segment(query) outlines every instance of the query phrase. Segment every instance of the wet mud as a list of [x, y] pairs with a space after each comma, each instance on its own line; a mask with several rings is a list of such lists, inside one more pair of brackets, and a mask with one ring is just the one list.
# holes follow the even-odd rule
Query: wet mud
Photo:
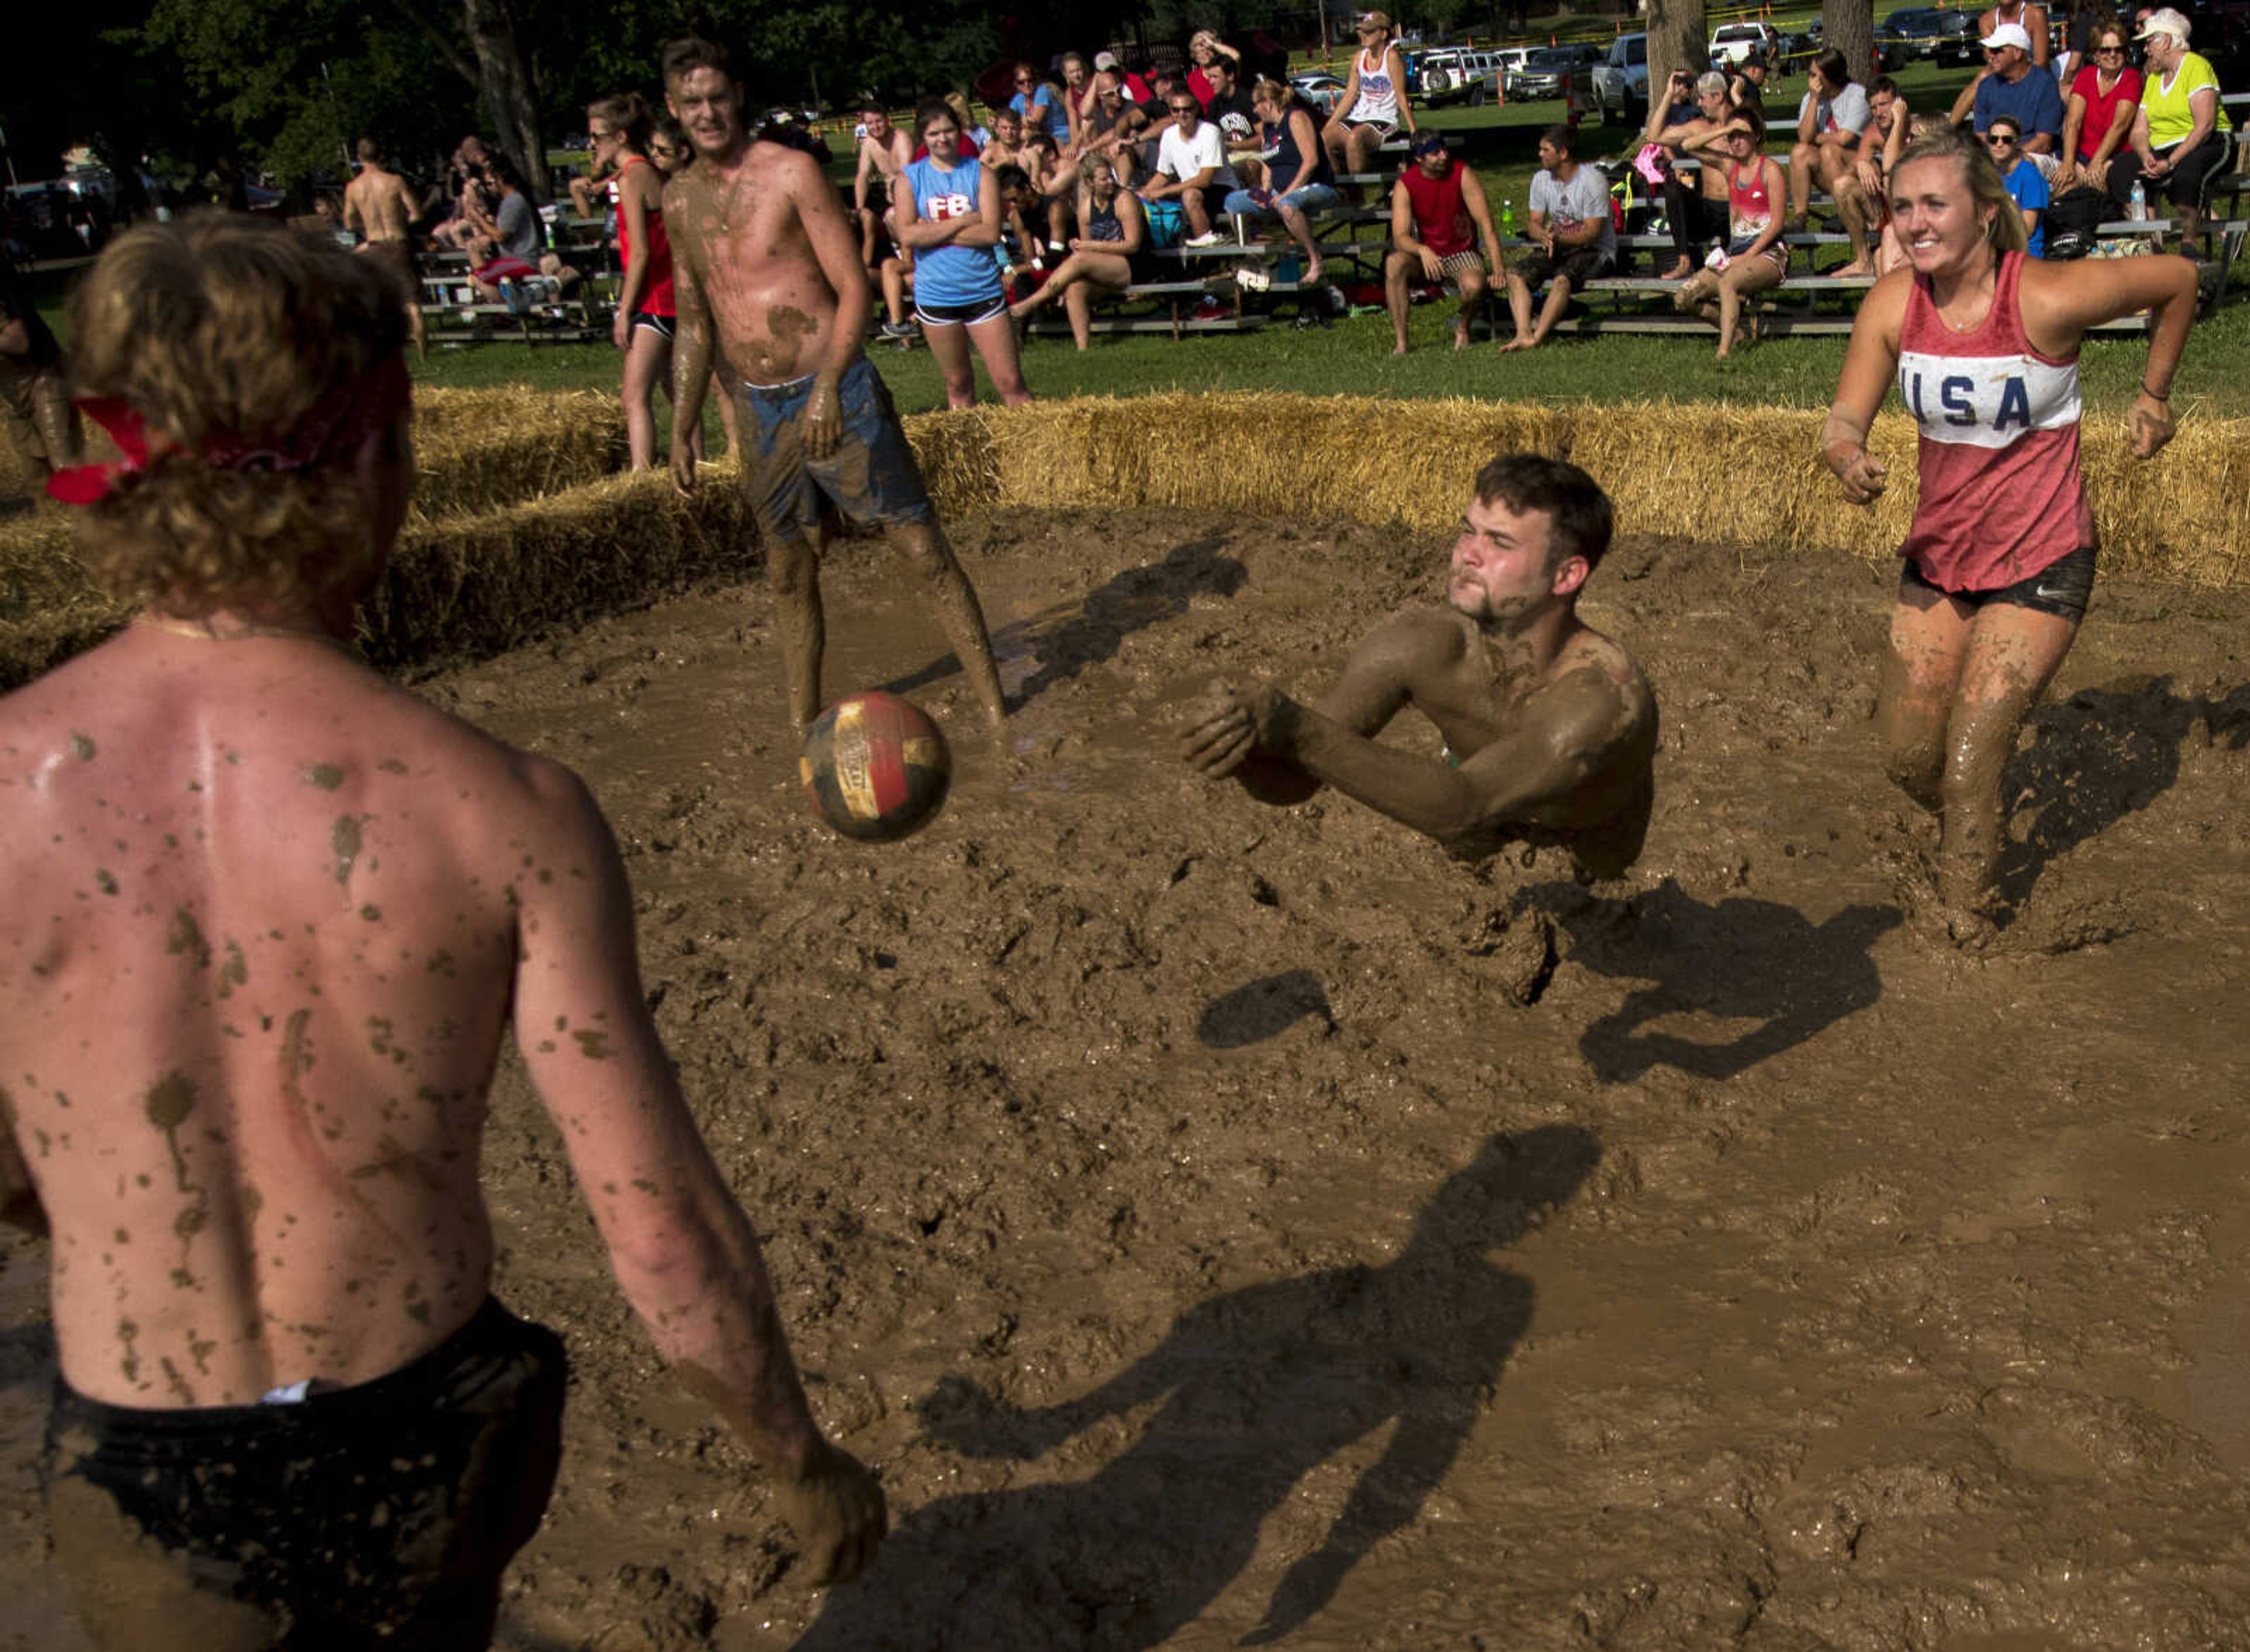
[[[1854, 560], [1629, 539], [1593, 579], [1584, 610], [1642, 659], [1663, 710], [1658, 803], [1643, 859], [1621, 882], [1581, 888], [1558, 857], [1467, 865], [1341, 797], [1274, 810], [1196, 781], [1171, 754], [1171, 719], [1216, 674], [1256, 672], [1308, 690], [1393, 606], [1439, 597], [1442, 547], [1379, 529], [1165, 512], [1013, 516], [956, 528], [1022, 709], [990, 735], [913, 580], [873, 540], [839, 547], [828, 570], [829, 688], [903, 688], [945, 722], [957, 767], [946, 812], [907, 843], [860, 847], [829, 835], [798, 793], [769, 604], [756, 587], [676, 600], [422, 685], [486, 727], [579, 767], [613, 816], [636, 885], [648, 994], [721, 1161], [761, 1229], [818, 1413], [886, 1482], [896, 1529], [873, 1573], [823, 1597], [795, 1587], [790, 1538], [741, 1452], [665, 1372], [611, 1284], [555, 1134], [510, 1067], [486, 1144], [505, 1298], [562, 1332], [576, 1363], [563, 1472], [549, 1523], [511, 1572], [499, 1645], [517, 1649], [1402, 1648], [2088, 1649], [2250, 1647], [2250, 1093], [2236, 1010], [2250, 979], [2240, 919], [2250, 806], [2250, 598], [2110, 583], [2007, 768], [2006, 929], [1977, 954], [1933, 940], [1924, 891], [1935, 827], [1886, 781], [1870, 715], [1895, 571]], [[0, 1267], [0, 1648], [76, 1644], [42, 1545], [29, 1452], [51, 1367], [31, 1247]], [[1435, 755], [1436, 738], [1408, 714], [1391, 738]]]

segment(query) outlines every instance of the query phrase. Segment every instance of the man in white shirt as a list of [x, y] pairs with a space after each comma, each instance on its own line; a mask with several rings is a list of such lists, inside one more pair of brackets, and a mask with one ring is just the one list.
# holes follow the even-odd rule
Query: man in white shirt
[[[1528, 237], [1532, 244], [1507, 272], [1508, 299], [1515, 324], [1515, 337], [1501, 348], [1503, 352], [1528, 350], [1545, 341], [1559, 320], [1573, 291], [1608, 272], [1614, 264], [1615, 239], [1607, 182], [1597, 169], [1580, 164], [1575, 155], [1575, 136], [1566, 125], [1557, 124], [1543, 132], [1537, 148], [1542, 170], [1533, 177], [1529, 189]], [[1543, 281], [1549, 285], [1549, 295], [1534, 327], [1531, 293]]]
[[1155, 174], [1138, 193], [1150, 204], [1171, 203], [1171, 208], [1184, 214], [1189, 232], [1184, 244], [1198, 248], [1217, 245], [1223, 237], [1212, 226], [1207, 201], [1237, 187], [1237, 177], [1227, 162], [1222, 134], [1217, 126], [1204, 120], [1200, 106], [1184, 86], [1175, 86], [1167, 102], [1172, 122], [1162, 134]]

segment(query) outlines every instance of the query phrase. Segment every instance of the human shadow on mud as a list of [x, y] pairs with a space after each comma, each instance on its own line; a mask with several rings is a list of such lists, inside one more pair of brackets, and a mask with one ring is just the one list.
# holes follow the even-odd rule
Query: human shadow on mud
[[1248, 1644], [1283, 1638], [1322, 1610], [1354, 1566], [1381, 1538], [1408, 1525], [1448, 1471], [1532, 1315], [1534, 1288], [1487, 1254], [1522, 1236], [1579, 1187], [1600, 1156], [1597, 1138], [1581, 1127], [1556, 1125], [1492, 1136], [1419, 1211], [1406, 1245], [1389, 1264], [1330, 1269], [1231, 1292], [1189, 1310], [1159, 1345], [1092, 1393], [1048, 1407], [1010, 1409], [962, 1377], [944, 1378], [920, 1408], [930, 1436], [969, 1456], [1031, 1462], [1091, 1429], [1105, 1439], [1137, 1409], [1156, 1407], [1133, 1442], [1087, 1477], [940, 1498], [903, 1519], [866, 1580], [832, 1595], [797, 1652], [1074, 1647], [1124, 1652], [1163, 1642], [1214, 1601], [1254, 1554], [1261, 1525], [1309, 1470], [1395, 1421], [1387, 1446], [1352, 1487], [1335, 1523], [1284, 1574]]
[[24, 1387], [44, 1394], [52, 1382], [57, 1371], [57, 1348], [51, 1323], [41, 1321], [0, 1331], [0, 1393]]
[[[1128, 635], [1184, 614], [1197, 593], [1233, 595], [1247, 577], [1241, 562], [1220, 554], [1227, 539], [1214, 535], [1177, 545], [1162, 561], [1119, 572], [1078, 602], [1061, 604], [995, 631], [992, 639], [996, 657], [1001, 661], [1034, 657], [1039, 664], [1017, 692], [1018, 703], [1026, 703], [1048, 688], [1115, 656]], [[884, 685], [888, 692], [902, 693], [959, 669], [957, 658], [950, 653], [914, 674]]]
[[1236, 1050], [1279, 1035], [1301, 1020], [1314, 1019], [1333, 1030], [1335, 1019], [1321, 981], [1308, 970], [1299, 968], [1260, 978], [1211, 1000], [1199, 1017], [1197, 1029], [1197, 1040], [1210, 1049]]
[[[1736, 895], [1708, 904], [1693, 898], [1668, 877], [1657, 887], [1621, 900], [1594, 898], [1573, 884], [1542, 885], [1525, 892], [1524, 900], [1546, 911], [1573, 937], [1572, 961], [1605, 975], [1649, 980], [1615, 1010], [1591, 1023], [1581, 1036], [1581, 1051], [1604, 1082], [1629, 1082], [1660, 1063], [1704, 1079], [1726, 1079], [1802, 1043], [1880, 999], [1882, 982], [1869, 949], [1878, 937], [1903, 920], [1894, 905], [1849, 906], [1816, 926], [1791, 905]], [[1721, 1021], [1754, 1021], [1758, 1024], [1729, 1039], [1708, 1041], [1641, 1029], [1667, 1015], [1699, 1013]]]
[[2238, 685], [2220, 699], [2176, 693], [2170, 676], [2159, 676], [2125, 686], [2080, 690], [2059, 703], [2039, 708], [2027, 719], [2027, 738], [2004, 770], [2002, 796], [2017, 808], [2035, 810], [2028, 830], [2004, 850], [1997, 875], [2001, 893], [2012, 905], [2022, 905], [2047, 864], [2153, 802], [2178, 781], [2181, 751], [2200, 722], [2212, 742], [2239, 750], [2250, 743], [2250, 685]]

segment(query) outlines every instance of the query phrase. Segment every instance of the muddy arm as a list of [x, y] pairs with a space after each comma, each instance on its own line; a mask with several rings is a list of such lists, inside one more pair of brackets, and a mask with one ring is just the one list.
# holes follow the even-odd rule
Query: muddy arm
[[725, 1182], [689, 1112], [641, 995], [631, 893], [607, 824], [576, 776], [549, 762], [525, 758], [522, 770], [538, 805], [521, 816], [511, 850], [526, 869], [511, 886], [517, 899], [520, 953], [513, 1018], [529, 1076], [561, 1132], [621, 1288], [684, 1385], [722, 1415], [769, 1476], [783, 1512], [804, 1546], [816, 1582], [851, 1577], [869, 1561], [886, 1526], [882, 1493], [861, 1464], [827, 1442], [811, 1416], [751, 1222]]

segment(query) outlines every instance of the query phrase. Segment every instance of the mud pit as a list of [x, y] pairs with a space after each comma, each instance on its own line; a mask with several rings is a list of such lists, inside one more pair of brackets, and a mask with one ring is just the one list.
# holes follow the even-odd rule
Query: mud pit
[[[898, 1525], [874, 1572], [824, 1600], [790, 1587], [789, 1542], [732, 1444], [666, 1378], [611, 1284], [554, 1137], [512, 1071], [498, 1092], [487, 1160], [509, 1301], [563, 1331], [576, 1365], [565, 1474], [546, 1529], [514, 1570], [500, 1645], [521, 1649], [1104, 1647], [1974, 1649], [2250, 1647], [2250, 1259], [2240, 913], [2250, 776], [2244, 598], [2110, 584], [2019, 754], [2009, 887], [2028, 904], [1995, 953], [1970, 959], [1924, 939], [1906, 896], [1929, 828], [1883, 785], [1867, 721], [1891, 571], [1833, 556], [1771, 562], [1706, 546], [1629, 540], [1597, 577], [1585, 611], [1640, 654], [1664, 712], [1659, 805], [1646, 857], [1625, 885], [1581, 891], [1557, 858], [1469, 868], [1342, 798], [1277, 812], [1194, 781], [1170, 755], [1170, 717], [1215, 671], [1251, 668], [1309, 687], [1377, 615], [1438, 595], [1438, 549], [1384, 533], [1169, 513], [986, 520], [957, 532], [1026, 708], [990, 738], [914, 595], [873, 546], [845, 547], [830, 569], [831, 689], [887, 681], [936, 706], [956, 745], [955, 799], [921, 837], [879, 850], [829, 837], [797, 793], [761, 591], [677, 601], [425, 685], [489, 729], [579, 766], [613, 815], [637, 885], [649, 992], [721, 1160], [759, 1222], [821, 1416], [885, 1476]], [[4, 1645], [70, 1646], [25, 1465], [48, 1372], [34, 1253], [3, 1270]]]

